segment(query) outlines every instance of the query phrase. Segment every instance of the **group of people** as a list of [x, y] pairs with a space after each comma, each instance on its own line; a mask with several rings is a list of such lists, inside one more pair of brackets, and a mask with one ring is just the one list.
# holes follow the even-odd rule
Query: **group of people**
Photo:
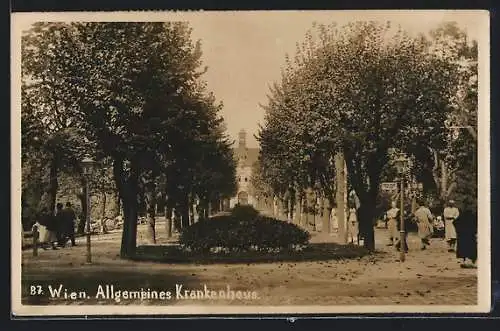
[[[456, 253], [457, 258], [463, 259], [462, 267], [474, 267], [477, 259], [477, 217], [471, 212], [465, 212], [461, 214], [454, 201], [450, 199], [443, 211], [442, 215], [444, 219], [445, 239], [448, 245], [448, 252]], [[421, 250], [425, 250], [430, 244], [430, 239], [434, 233], [434, 221], [437, 219], [426, 205], [423, 200], [418, 201], [418, 207], [412, 216], [411, 220], [416, 223], [420, 240], [420, 246]], [[407, 240], [405, 240], [405, 247], [401, 247], [400, 222], [400, 210], [397, 206], [397, 202], [393, 201], [390, 209], [386, 212], [387, 220], [387, 226], [389, 234], [389, 246], [394, 246], [398, 250], [403, 249], [408, 252], [408, 247]], [[407, 236], [406, 230], [402, 235]], [[466, 263], [468, 259], [471, 263]]]
[[76, 246], [75, 237], [75, 230], [76, 214], [72, 207], [71, 203], [67, 202], [64, 208], [62, 203], [56, 203], [56, 210], [55, 214], [50, 212], [47, 207], [43, 207], [33, 227], [36, 228], [38, 235], [38, 241], [43, 249], [47, 249], [50, 247], [55, 250], [59, 247], [65, 247], [69, 240], [72, 246]]

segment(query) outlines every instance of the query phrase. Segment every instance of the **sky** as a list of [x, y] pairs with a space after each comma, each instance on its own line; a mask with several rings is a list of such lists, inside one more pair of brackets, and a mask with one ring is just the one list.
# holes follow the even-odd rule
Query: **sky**
[[341, 26], [351, 21], [367, 20], [390, 21], [394, 27], [399, 25], [409, 33], [427, 32], [444, 22], [454, 21], [467, 32], [470, 38], [484, 40], [484, 32], [488, 27], [488, 13], [484, 11], [427, 11], [407, 10], [377, 11], [360, 10], [356, 11], [282, 11], [172, 12], [132, 12], [110, 13], [97, 12], [91, 13], [17, 13], [12, 21], [13, 29], [13, 48], [20, 47], [15, 42], [20, 32], [36, 21], [187, 21], [193, 30], [191, 39], [201, 41], [203, 53], [202, 59], [208, 70], [202, 78], [208, 83], [208, 87], [224, 105], [222, 113], [225, 119], [229, 136], [237, 141], [239, 131], [244, 128], [247, 132], [247, 143], [249, 147], [259, 147], [253, 135], [257, 134], [259, 123], [263, 124], [264, 110], [258, 105], [267, 103], [267, 94], [273, 82], [279, 81], [286, 54], [294, 56], [297, 43], [301, 43], [314, 22], [326, 24], [336, 23]]

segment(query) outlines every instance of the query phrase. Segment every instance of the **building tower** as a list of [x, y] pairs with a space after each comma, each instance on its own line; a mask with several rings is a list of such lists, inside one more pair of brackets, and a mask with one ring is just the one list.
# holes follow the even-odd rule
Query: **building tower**
[[239, 133], [239, 147], [241, 148], [245, 148], [246, 146], [246, 132], [243, 128]]

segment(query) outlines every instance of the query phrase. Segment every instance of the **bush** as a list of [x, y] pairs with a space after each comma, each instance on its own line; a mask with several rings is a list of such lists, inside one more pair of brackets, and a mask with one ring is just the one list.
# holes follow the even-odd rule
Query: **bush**
[[[198, 222], [186, 228], [181, 232], [180, 239], [180, 243], [183, 248], [191, 251], [208, 253], [211, 252], [221, 252], [225, 253], [237, 251], [249, 251], [253, 250], [270, 252], [269, 251], [293, 250], [295, 246], [306, 245], [310, 237], [309, 233], [301, 229], [296, 225], [272, 218], [268, 217], [264, 217], [257, 214], [254, 218], [249, 218], [247, 213], [243, 213], [243, 209], [239, 209], [237, 213], [229, 215], [220, 216]], [[250, 210], [245, 207], [246, 211]]]

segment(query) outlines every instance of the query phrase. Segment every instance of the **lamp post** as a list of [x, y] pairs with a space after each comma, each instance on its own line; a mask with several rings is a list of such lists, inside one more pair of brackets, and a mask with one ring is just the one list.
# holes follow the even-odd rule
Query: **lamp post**
[[404, 217], [404, 176], [408, 163], [408, 159], [405, 154], [401, 154], [395, 161], [395, 163], [398, 173], [400, 176], [400, 261], [403, 262], [405, 261], [405, 249], [406, 245]]
[[92, 259], [91, 258], [91, 232], [90, 209], [89, 186], [89, 180], [92, 169], [94, 162], [91, 158], [87, 157], [81, 161], [82, 165], [84, 180], [85, 185], [84, 186], [84, 192], [86, 204], [85, 216], [86, 220], [86, 235], [87, 257], [87, 263], [91, 263]]

